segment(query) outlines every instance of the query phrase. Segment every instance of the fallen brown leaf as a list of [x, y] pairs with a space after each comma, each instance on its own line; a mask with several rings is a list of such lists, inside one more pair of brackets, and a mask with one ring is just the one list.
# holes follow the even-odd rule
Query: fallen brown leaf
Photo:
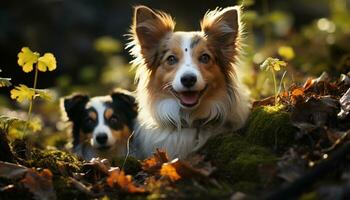
[[176, 170], [174, 166], [170, 163], [164, 163], [161, 168], [160, 170], [160, 174], [163, 176], [166, 176], [171, 179], [169, 180], [175, 181], [181, 179], [181, 175], [180, 177]]
[[[175, 159], [170, 162], [166, 163], [164, 163], [162, 167], [163, 167], [165, 164], [167, 172], [172, 172], [172, 169], [175, 169], [177, 176], [178, 174], [181, 178], [194, 179], [208, 179], [208, 175], [200, 170], [193, 167], [188, 163], [184, 161], [177, 159]], [[165, 174], [168, 176], [174, 176], [173, 178], [177, 179], [175, 174]], [[172, 167], [171, 169], [169, 166], [169, 165]]]
[[329, 120], [335, 118], [336, 114], [337, 104], [336, 100], [329, 96], [323, 96], [319, 97], [313, 97], [309, 98], [304, 102], [299, 103], [296, 105], [291, 117], [293, 124], [300, 123], [308, 123], [313, 124], [318, 126], [322, 126], [326, 124]]
[[261, 100], [255, 101], [253, 103], [253, 108], [261, 106], [272, 105], [274, 105], [275, 98], [274, 96], [270, 96], [270, 97], [265, 98]]
[[314, 83], [313, 79], [310, 78], [308, 79], [307, 80], [304, 84], [303, 87], [305, 91], [309, 90], [313, 85]]
[[33, 169], [29, 169], [25, 176], [21, 181], [22, 184], [33, 194], [35, 199], [40, 200], [55, 200], [56, 198], [56, 194], [53, 185], [52, 178], [52, 174], [50, 170], [46, 169], [40, 172], [37, 172], [37, 171]]
[[82, 171], [85, 172], [84, 177], [85, 179], [90, 181], [91, 182], [95, 182], [99, 180], [104, 177], [108, 176], [110, 174], [110, 170], [114, 170], [114, 168], [111, 168], [111, 166], [108, 160], [106, 159], [97, 158], [93, 158], [88, 162], [83, 164]]
[[144, 160], [141, 164], [143, 170], [151, 174], [158, 173], [161, 168], [163, 164], [169, 162], [169, 159], [165, 151], [164, 151], [157, 149], [156, 148], [156, 152], [151, 157]]
[[109, 176], [106, 181], [108, 186], [113, 187], [116, 185], [122, 189], [124, 191], [131, 193], [140, 193], [145, 192], [145, 189], [141, 187], [137, 187], [132, 181], [132, 176], [128, 175], [127, 174], [126, 176], [124, 171], [113, 171]]

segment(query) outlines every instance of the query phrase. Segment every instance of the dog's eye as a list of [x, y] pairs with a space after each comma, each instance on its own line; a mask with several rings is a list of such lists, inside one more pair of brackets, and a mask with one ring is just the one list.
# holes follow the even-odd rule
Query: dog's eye
[[168, 56], [166, 60], [168, 65], [173, 65], [177, 63], [177, 58], [173, 55], [169, 55], [171, 56]]
[[111, 122], [109, 123], [117, 123], [118, 121], [118, 120], [117, 116], [113, 115], [113, 117], [112, 115], [109, 121]]
[[210, 59], [210, 56], [207, 54], [206, 53], [202, 54], [199, 58], [199, 61], [202, 63], [206, 64], [209, 63]]
[[93, 118], [89, 117], [85, 119], [85, 122], [88, 124], [93, 124], [95, 121]]

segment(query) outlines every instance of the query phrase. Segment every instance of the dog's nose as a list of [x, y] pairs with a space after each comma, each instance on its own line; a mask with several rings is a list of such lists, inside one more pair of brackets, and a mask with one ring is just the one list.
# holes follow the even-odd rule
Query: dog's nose
[[196, 81], [197, 81], [197, 77], [193, 74], [186, 74], [181, 77], [181, 81], [182, 85], [188, 88], [189, 88], [195, 85]]
[[106, 133], [99, 133], [96, 137], [96, 141], [100, 144], [102, 145], [106, 144], [108, 137]]

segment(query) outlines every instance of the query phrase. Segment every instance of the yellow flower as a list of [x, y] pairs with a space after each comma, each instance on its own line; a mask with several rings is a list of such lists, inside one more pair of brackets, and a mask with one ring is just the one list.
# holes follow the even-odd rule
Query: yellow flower
[[18, 64], [23, 67], [22, 70], [27, 73], [32, 71], [33, 70], [33, 66], [36, 62], [37, 63], [39, 57], [39, 53], [35, 52], [33, 52], [27, 47], [23, 47], [20, 53], [18, 53]]
[[285, 67], [287, 64], [287, 63], [276, 58], [272, 58], [270, 57], [266, 59], [260, 66], [260, 67], [262, 70], [266, 70], [266, 71], [270, 69], [273, 69], [275, 71], [280, 71], [281, 67]]
[[35, 92], [32, 88], [28, 88], [26, 85], [20, 84], [20, 85], [15, 87], [15, 89], [12, 89], [11, 92], [11, 98], [16, 100], [21, 103], [22, 102], [25, 100], [31, 101], [35, 94]]
[[286, 62], [282, 61], [281, 61], [277, 59], [278, 60], [274, 60], [274, 62], [272, 62], [273, 69], [276, 71], [280, 71], [281, 67], [285, 67], [286, 66]]
[[289, 60], [293, 59], [295, 55], [293, 48], [289, 46], [281, 46], [280, 48], [279, 46], [278, 53], [278, 54], [284, 58], [284, 59]]
[[37, 67], [39, 71], [46, 72], [47, 70], [51, 71], [55, 70], [57, 66], [56, 65], [56, 60], [53, 54], [51, 53], [45, 53], [44, 56], [40, 57], [38, 60], [38, 62]]
[[[277, 61], [278, 66], [279, 68], [282, 67], [286, 67], [287, 65], [287, 63], [283, 61]], [[275, 70], [276, 70], [276, 69], [275, 68]]]

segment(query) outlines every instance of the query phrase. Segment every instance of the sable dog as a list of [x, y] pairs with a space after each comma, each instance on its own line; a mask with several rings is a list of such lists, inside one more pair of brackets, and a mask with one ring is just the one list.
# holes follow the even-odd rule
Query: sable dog
[[90, 98], [89, 96], [81, 94], [75, 94], [63, 99], [63, 110], [66, 114], [69, 120], [73, 122], [73, 128], [72, 132], [73, 138], [73, 152], [84, 159], [89, 160], [94, 157], [113, 158], [127, 155], [127, 142], [133, 130], [134, 122], [137, 115], [137, 106], [134, 97], [129, 92], [119, 89], [109, 95]]
[[144, 6], [136, 6], [131, 31], [131, 41], [128, 46], [131, 54], [134, 58], [133, 63], [137, 69], [136, 77], [137, 83], [137, 99], [139, 103], [139, 111], [138, 124], [135, 129], [135, 147], [138, 152], [138, 156], [142, 158], [151, 155], [155, 148], [165, 149], [172, 158], [177, 157], [184, 158], [190, 153], [203, 146], [209, 137], [224, 132], [237, 130], [244, 125], [250, 110], [246, 89], [242, 87], [237, 77], [236, 71], [237, 57], [239, 53], [239, 41], [242, 27], [240, 21], [240, 7], [228, 7], [207, 12], [201, 22], [201, 31], [187, 32], [174, 32], [175, 23], [169, 15], [160, 11], [156, 11]]

